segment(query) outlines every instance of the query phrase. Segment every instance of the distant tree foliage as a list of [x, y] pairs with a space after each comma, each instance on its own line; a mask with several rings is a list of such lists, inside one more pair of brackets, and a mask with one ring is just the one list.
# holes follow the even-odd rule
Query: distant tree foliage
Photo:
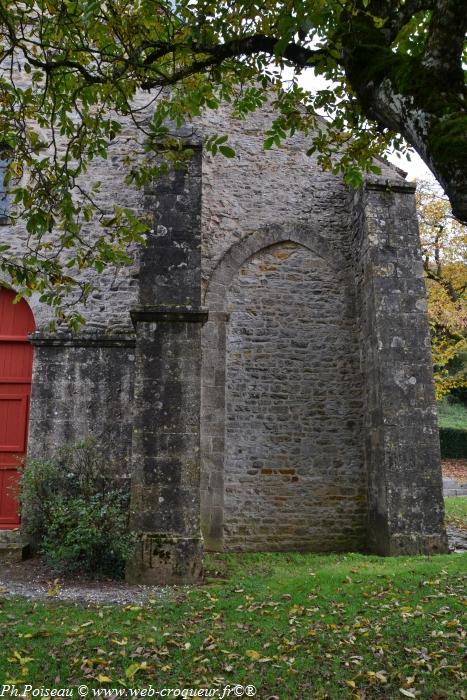
[[428, 182], [421, 182], [418, 187], [417, 200], [420, 231], [427, 285], [429, 319], [431, 331], [436, 394], [438, 399], [454, 390], [467, 387], [467, 266], [466, 262], [467, 244], [467, 228], [454, 219], [448, 199], [439, 193], [439, 188]]
[[[141, 143], [132, 145], [132, 157], [140, 147], [145, 157], [128, 160], [128, 182], [142, 185], [161, 170], [154, 163], [154, 153], [162, 152], [176, 160], [187, 153], [174, 153], [175, 142], [168, 123], [178, 124], [229, 101], [240, 119], [269, 99], [272, 119], [264, 141], [264, 148], [278, 147], [287, 136], [299, 130], [309, 136], [308, 154], [316, 154], [321, 166], [343, 175], [347, 183], [358, 187], [364, 172], [375, 170], [373, 157], [392, 148], [404, 152], [407, 143], [419, 153], [445, 190], [457, 218], [467, 221], [467, 96], [463, 66], [467, 18], [463, 0], [143, 0], [0, 0], [0, 126], [3, 137], [3, 158], [9, 158], [5, 181], [10, 190], [11, 218], [23, 217], [30, 235], [27, 253], [18, 260], [5, 243], [0, 249], [1, 265], [22, 293], [38, 292], [61, 313], [67, 293], [78, 284], [81, 269], [128, 262], [130, 245], [144, 240], [145, 224], [117, 205], [111, 215], [99, 205], [98, 191], [86, 189], [85, 173], [93, 157], [108, 158], [109, 147], [122, 132], [121, 117], [129, 118], [141, 134]], [[298, 85], [299, 76], [309, 67], [330, 82], [331, 87], [308, 93]], [[223, 133], [207, 141], [204, 147], [228, 157], [234, 154]], [[151, 119], [134, 100], [141, 94], [153, 108]], [[86, 236], [86, 224], [93, 221], [94, 237]], [[61, 234], [52, 246], [48, 237], [51, 230]], [[81, 282], [80, 291], [85, 298], [90, 289]], [[327, 117], [327, 126], [317, 116], [317, 109]], [[290, 78], [283, 83], [284, 68], [289, 68]], [[68, 315], [71, 324], [80, 322], [80, 317]]]

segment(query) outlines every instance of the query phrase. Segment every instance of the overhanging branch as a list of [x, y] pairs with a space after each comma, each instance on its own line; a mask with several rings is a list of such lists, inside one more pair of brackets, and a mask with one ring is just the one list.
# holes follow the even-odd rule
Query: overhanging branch
[[[107, 65], [113, 69], [107, 72], [101, 68], [106, 65], [106, 57], [102, 55], [99, 70], [93, 70], [78, 60], [60, 56], [56, 58], [48, 56], [46, 60], [40, 58], [29, 50], [26, 42], [14, 36], [10, 36], [13, 45], [20, 49], [29, 63], [47, 74], [51, 74], [58, 70], [69, 69], [79, 73], [87, 85], [101, 84], [119, 80], [130, 71], [156, 71], [157, 75], [142, 82], [142, 90], [171, 85], [194, 74], [202, 72], [227, 60], [261, 53], [275, 56], [278, 38], [260, 34], [255, 34], [212, 46], [193, 43], [189, 47], [194, 57], [193, 61], [185, 65], [181, 64], [171, 72], [165, 73], [158, 69], [158, 62], [166, 56], [175, 57], [175, 67], [177, 52], [188, 47], [172, 42], [159, 42], [152, 44], [146, 43], [130, 56], [122, 57], [120, 62], [113, 55]], [[314, 50], [291, 41], [280, 54], [280, 58], [290, 61], [300, 68], [312, 66], [329, 53], [326, 49]], [[148, 48], [152, 50], [142, 58]], [[91, 47], [87, 47], [90, 53]], [[119, 64], [117, 69], [115, 63]]]
[[405, 25], [419, 12], [433, 10], [435, 6], [435, 0], [407, 0], [401, 7], [399, 2], [394, 2], [395, 7], [392, 16], [384, 28], [389, 31], [390, 42], [394, 40]]
[[[192, 49], [195, 55], [206, 56], [202, 59], [196, 60], [166, 76], [145, 81], [140, 85], [144, 89], [150, 89], [157, 86], [173, 84], [185, 78], [220, 64], [229, 59], [263, 53], [274, 56], [278, 41], [275, 37], [259, 34], [234, 40], [213, 46], [204, 46], [200, 44], [193, 44]], [[298, 67], [302, 68], [316, 65], [322, 57], [329, 53], [324, 49], [313, 50], [295, 43], [291, 41], [284, 50], [280, 57], [292, 62]], [[160, 43], [154, 52], [157, 58], [161, 58], [161, 48]], [[168, 46], [167, 55], [177, 49], [176, 45]], [[144, 63], [147, 68], [147, 58]]]

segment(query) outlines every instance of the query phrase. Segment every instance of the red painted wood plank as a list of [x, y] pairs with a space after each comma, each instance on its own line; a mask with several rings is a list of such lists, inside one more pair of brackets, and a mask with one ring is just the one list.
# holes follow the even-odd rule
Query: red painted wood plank
[[14, 335], [0, 335], [0, 341], [3, 342], [25, 343], [29, 343], [29, 341], [27, 337], [20, 336]]

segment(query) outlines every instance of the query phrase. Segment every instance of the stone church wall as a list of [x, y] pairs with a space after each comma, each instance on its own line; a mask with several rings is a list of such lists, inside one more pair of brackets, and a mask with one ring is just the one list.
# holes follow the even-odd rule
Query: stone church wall
[[224, 544], [228, 549], [359, 549], [364, 543], [366, 519], [366, 492], [360, 426], [362, 418], [362, 391], [351, 281], [311, 251], [294, 243], [283, 242], [260, 251], [241, 267], [228, 292], [228, 312], [226, 378], [226, 440], [225, 459]]
[[[275, 224], [313, 223], [314, 230], [319, 231], [336, 250], [343, 251], [344, 257], [350, 259], [351, 194], [340, 178], [322, 170], [313, 156], [306, 156], [308, 139], [299, 133], [287, 139], [281, 147], [263, 151], [264, 134], [273, 119], [270, 108], [266, 105], [243, 121], [231, 118], [228, 109], [206, 113], [197, 126], [201, 134], [227, 134], [236, 154], [232, 159], [203, 154], [202, 239], [202, 267], [204, 291], [208, 288], [211, 275], [222, 258], [232, 246], [264, 226]], [[400, 177], [394, 169], [381, 161], [382, 177], [392, 179]]]
[[[85, 305], [77, 300], [78, 294], [69, 296], [74, 308], [80, 311], [86, 320], [86, 332], [120, 333], [132, 330], [129, 312], [130, 306], [138, 301], [139, 250], [133, 246], [134, 262], [129, 266], [117, 268], [109, 265], [101, 274], [91, 268], [80, 273], [81, 280], [92, 284], [95, 288]], [[143, 193], [126, 186], [124, 182], [126, 171], [118, 161], [131, 139], [126, 130], [112, 147], [108, 161], [95, 160], [86, 175], [86, 187], [91, 187], [97, 181], [101, 182], [101, 191], [95, 197], [103, 212], [110, 214], [115, 203], [129, 208], [142, 215], [144, 208]], [[10, 222], [0, 227], [0, 242], [11, 244], [11, 253], [20, 257], [27, 245], [28, 235], [22, 223]], [[33, 311], [38, 330], [47, 331], [49, 322], [53, 319], [53, 312], [48, 305], [40, 303], [38, 294], [34, 294], [28, 301]], [[92, 241], [95, 237], [95, 223], [91, 222], [83, 226], [83, 238]], [[56, 239], [53, 234], [48, 237], [52, 242]], [[64, 254], [66, 260], [66, 250]]]
[[426, 296], [415, 207], [414, 186], [409, 183], [393, 183], [391, 188], [380, 182], [368, 182], [364, 189], [354, 194], [354, 256], [359, 341], [364, 381], [364, 421], [363, 430], [368, 498], [368, 545], [373, 551], [395, 555], [446, 551], [437, 417], [432, 374], [430, 335], [426, 312]]
[[[202, 572], [200, 522], [206, 548], [339, 550], [371, 548], [384, 554], [441, 551], [445, 548], [438, 445], [425, 300], [413, 192], [394, 169], [382, 165], [383, 175], [355, 193], [304, 155], [307, 139], [297, 135], [282, 146], [263, 153], [262, 144], [270, 115], [266, 106], [245, 122], [231, 120], [227, 112], [206, 115], [185, 142], [195, 150], [187, 168], [148, 185], [143, 193], [127, 187], [118, 158], [134, 137], [129, 124], [113, 147], [109, 163], [95, 162], [88, 178], [103, 181], [102, 204], [118, 203], [149, 214], [154, 222], [146, 246], [135, 252], [134, 263], [126, 269], [87, 274], [98, 286], [83, 310], [88, 323], [80, 334], [48, 334], [49, 309], [31, 300], [39, 331], [33, 338], [35, 357], [30, 425], [30, 454], [40, 455], [90, 432], [113, 447], [114, 454], [132, 465], [131, 521], [139, 539], [128, 579], [140, 582], [186, 582], [198, 579]], [[202, 154], [202, 135], [228, 133], [237, 155], [230, 159]], [[19, 254], [26, 241], [21, 229], [2, 227], [0, 240], [12, 239]]]

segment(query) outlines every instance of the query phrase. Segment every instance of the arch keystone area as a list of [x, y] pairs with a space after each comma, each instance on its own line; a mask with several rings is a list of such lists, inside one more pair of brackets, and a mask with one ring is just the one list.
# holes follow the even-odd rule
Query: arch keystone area
[[224, 311], [226, 294], [229, 287], [239, 270], [250, 258], [264, 249], [280, 243], [292, 242], [304, 247], [323, 259], [331, 267], [338, 277], [342, 279], [342, 274], [346, 267], [345, 262], [329, 243], [318, 231], [316, 226], [303, 224], [279, 224], [262, 227], [234, 244], [223, 256], [215, 268], [210, 278], [205, 296], [204, 303], [210, 312]]

